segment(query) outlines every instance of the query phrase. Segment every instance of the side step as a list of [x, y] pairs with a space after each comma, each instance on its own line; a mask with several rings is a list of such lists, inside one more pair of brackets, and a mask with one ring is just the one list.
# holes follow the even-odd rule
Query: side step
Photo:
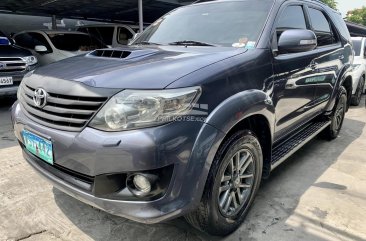
[[304, 127], [300, 130], [293, 136], [274, 148], [272, 151], [272, 160], [271, 171], [293, 154], [311, 140], [317, 135], [331, 124], [331, 121], [317, 121], [309, 124]]

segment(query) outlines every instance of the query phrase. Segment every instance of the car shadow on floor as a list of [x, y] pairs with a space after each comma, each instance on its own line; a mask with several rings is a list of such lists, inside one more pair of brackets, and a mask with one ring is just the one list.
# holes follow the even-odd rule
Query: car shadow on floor
[[[308, 143], [274, 171], [268, 180], [263, 181], [255, 202], [244, 223], [236, 232], [224, 239], [229, 240], [282, 240], [271, 235], [269, 228], [281, 222], [285, 222], [294, 212], [302, 195], [312, 186], [317, 186], [321, 188], [338, 189], [347, 188], [337, 183], [317, 183], [318, 178], [332, 165], [333, 165], [348, 146], [361, 136], [365, 123], [351, 119], [345, 119], [344, 126], [339, 138], [331, 142], [323, 140], [319, 137]], [[69, 196], [54, 188], [54, 194], [56, 203], [61, 210], [74, 225], [87, 235], [94, 240], [202, 240], [222, 240], [222, 239], [204, 234], [192, 228], [181, 218], [160, 224], [148, 225], [138, 223], [100, 211]], [[355, 240], [362, 240], [358, 237], [325, 224], [323, 228], [327, 229], [331, 232]], [[326, 240], [322, 237], [317, 236], [313, 233], [307, 233], [306, 240]], [[295, 231], [291, 228], [281, 232]], [[309, 218], [306, 222], [316, 222]], [[296, 240], [291, 238], [287, 240]]]

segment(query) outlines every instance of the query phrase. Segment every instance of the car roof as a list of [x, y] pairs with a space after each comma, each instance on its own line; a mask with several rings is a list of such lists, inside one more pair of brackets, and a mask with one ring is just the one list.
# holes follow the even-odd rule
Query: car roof
[[29, 33], [34, 32], [38, 33], [53, 34], [77, 34], [88, 35], [88, 34], [76, 31], [59, 30], [50, 30], [47, 29], [43, 30], [29, 30], [23, 31], [19, 33], [16, 34], [25, 33]]
[[81, 28], [96, 27], [113, 27], [118, 26], [116, 27], [120, 26], [127, 27], [125, 26], [132, 28], [136, 28], [140, 27], [136, 25], [123, 24], [115, 23], [117, 24], [109, 23], [101, 23], [99, 24], [90, 24], [79, 26], [77, 26], [77, 28]]

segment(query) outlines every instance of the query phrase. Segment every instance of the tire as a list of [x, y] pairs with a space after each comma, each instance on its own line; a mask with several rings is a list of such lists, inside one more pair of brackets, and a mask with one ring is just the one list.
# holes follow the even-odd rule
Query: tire
[[363, 77], [361, 77], [359, 81], [359, 82], [356, 92], [354, 96], [352, 96], [351, 103], [351, 105], [356, 106], [358, 106], [360, 103], [362, 96], [362, 95], [364, 88], [365, 82], [365, 78]]
[[340, 131], [342, 127], [347, 107], [347, 93], [346, 89], [342, 86], [340, 89], [340, 93], [336, 103], [335, 107], [331, 116], [331, 122], [330, 126], [325, 129], [323, 133], [325, 138], [329, 140], [332, 140], [337, 138]]
[[[262, 174], [263, 162], [262, 150], [257, 137], [249, 130], [239, 131], [230, 136], [219, 149], [212, 164], [206, 183], [204, 192], [198, 208], [185, 216], [186, 220], [193, 226], [198, 229], [211, 235], [222, 236], [228, 235], [237, 229], [244, 220], [252, 203], [260, 184]], [[242, 178], [236, 177], [239, 172]], [[241, 165], [241, 169], [236, 167]], [[235, 202], [232, 200], [235, 196]], [[239, 191], [235, 193], [234, 190]]]

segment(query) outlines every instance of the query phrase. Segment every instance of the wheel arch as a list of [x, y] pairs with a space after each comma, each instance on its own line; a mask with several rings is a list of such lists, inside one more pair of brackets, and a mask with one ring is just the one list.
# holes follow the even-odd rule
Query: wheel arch
[[220, 141], [219, 145], [215, 152], [217, 152], [223, 143], [234, 133], [240, 130], [249, 129], [257, 136], [262, 148], [263, 156], [263, 177], [268, 177], [271, 169], [271, 154], [273, 139], [275, 116], [275, 109], [273, 105], [272, 100], [267, 94], [259, 90], [250, 90], [248, 91], [241, 92], [229, 98], [216, 108], [207, 119], [207, 123], [215, 127], [223, 132], [224, 136]]

